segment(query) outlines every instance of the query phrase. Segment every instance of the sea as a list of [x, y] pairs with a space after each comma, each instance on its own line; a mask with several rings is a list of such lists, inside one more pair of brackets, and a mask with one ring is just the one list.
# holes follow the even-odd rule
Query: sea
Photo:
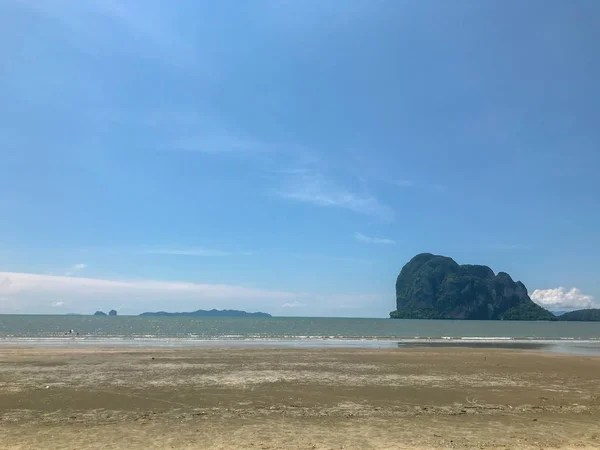
[[362, 318], [299, 318], [295, 317], [245, 318], [152, 317], [124, 316], [109, 317], [66, 315], [0, 315], [0, 346], [95, 347], [295, 347], [390, 348], [429, 347], [466, 347], [515, 348], [600, 356], [600, 322], [559, 322], [406, 320]]

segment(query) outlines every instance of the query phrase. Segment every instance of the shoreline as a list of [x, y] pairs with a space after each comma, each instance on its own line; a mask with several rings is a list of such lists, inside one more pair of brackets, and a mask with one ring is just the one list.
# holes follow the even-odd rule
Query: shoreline
[[592, 449], [600, 447], [600, 393], [597, 388], [600, 358], [525, 350], [445, 348], [378, 349], [342, 348], [98, 348], [90, 347], [64, 348], [0, 347], [0, 448], [129, 448], [134, 450], [161, 448], [359, 449], [520, 448]]
[[449, 348], [527, 350], [564, 354], [600, 356], [600, 339], [552, 338], [468, 337], [449, 337], [429, 338], [425, 337], [405, 338], [358, 338], [316, 337], [311, 336], [290, 338], [227, 338], [217, 337], [212, 339], [147, 337], [91, 337], [87, 336], [69, 337], [0, 337], [0, 348], [77, 348], [81, 347], [92, 348], [162, 348], [166, 349], [239, 348], [296, 348], [313, 349], [324, 348], [369, 349]]

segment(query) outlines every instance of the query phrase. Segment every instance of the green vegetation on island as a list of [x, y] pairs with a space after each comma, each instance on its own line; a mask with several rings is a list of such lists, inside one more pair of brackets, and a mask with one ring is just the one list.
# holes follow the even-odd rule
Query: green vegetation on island
[[563, 321], [600, 321], [600, 309], [583, 309], [565, 313], [559, 316], [558, 315], [558, 320]]
[[480, 265], [459, 265], [453, 259], [443, 256], [424, 253], [416, 256], [403, 267], [396, 281], [396, 296], [397, 310], [390, 313], [390, 318], [407, 319], [459, 319], [482, 320], [558, 320], [553, 314], [532, 301], [528, 295], [526, 287], [519, 281], [515, 282], [507, 273], [501, 272], [496, 275], [489, 267]]
[[211, 310], [199, 310], [192, 312], [177, 312], [171, 313], [162, 311], [156, 312], [145, 312], [139, 315], [142, 316], [165, 316], [188, 317], [259, 317], [266, 318], [273, 317], [269, 314], [260, 312], [251, 313], [243, 311], [233, 310], [219, 310], [213, 309]]

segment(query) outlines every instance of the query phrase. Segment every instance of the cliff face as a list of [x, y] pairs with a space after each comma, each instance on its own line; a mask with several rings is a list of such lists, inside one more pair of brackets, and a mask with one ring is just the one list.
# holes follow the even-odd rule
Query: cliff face
[[507, 273], [501, 272], [496, 275], [489, 267], [480, 265], [459, 265], [449, 257], [423, 253], [416, 256], [403, 267], [396, 281], [396, 296], [397, 310], [389, 314], [394, 318], [439, 319], [508, 320], [556, 320], [554, 315], [536, 304], [529, 298], [526, 287], [519, 281], [515, 282]]

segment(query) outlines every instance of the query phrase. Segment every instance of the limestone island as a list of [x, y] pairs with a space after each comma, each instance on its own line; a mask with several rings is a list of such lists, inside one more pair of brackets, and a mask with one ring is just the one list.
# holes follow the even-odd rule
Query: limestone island
[[489, 267], [482, 265], [459, 265], [451, 258], [427, 253], [423, 253], [412, 258], [402, 269], [396, 281], [396, 310], [390, 313], [390, 318], [405, 319], [456, 319], [479, 320], [523, 320], [530, 321], [541, 320], [550, 321], [557, 320], [556, 316], [531, 300], [524, 284], [519, 281], [515, 281], [505, 272], [494, 273]]

